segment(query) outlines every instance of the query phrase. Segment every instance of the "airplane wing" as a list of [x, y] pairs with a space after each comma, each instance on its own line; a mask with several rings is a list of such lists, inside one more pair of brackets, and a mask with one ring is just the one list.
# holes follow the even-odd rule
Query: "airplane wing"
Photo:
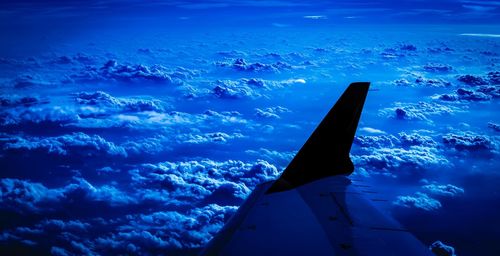
[[348, 177], [354, 170], [349, 154], [370, 83], [362, 82], [351, 84], [339, 99], [278, 179], [258, 185], [244, 203], [206, 247], [200, 255], [407, 255], [431, 255], [430, 250], [393, 219], [379, 210], [378, 204], [390, 203], [377, 195], [374, 189], [361, 180], [355, 180]]

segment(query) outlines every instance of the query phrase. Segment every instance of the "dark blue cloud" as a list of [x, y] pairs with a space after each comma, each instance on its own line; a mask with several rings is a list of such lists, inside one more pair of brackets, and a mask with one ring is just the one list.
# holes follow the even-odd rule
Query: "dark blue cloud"
[[16, 78], [11, 82], [12, 86], [13, 87], [17, 89], [26, 89], [31, 87], [40, 86], [46, 86], [50, 84], [50, 83], [39, 76], [34, 74], [23, 74], [25, 75], [21, 75]]
[[214, 132], [216, 133], [194, 134], [191, 133], [187, 134], [182, 134], [176, 137], [177, 141], [182, 144], [198, 144], [217, 143], [222, 144], [226, 143], [230, 140], [231, 140], [245, 137], [240, 133], [229, 134], [222, 132]]
[[362, 147], [384, 148], [389, 147], [394, 147], [394, 145], [399, 143], [399, 139], [393, 135], [381, 135], [379, 136], [356, 136], [353, 143]]
[[424, 64], [423, 69], [428, 72], [439, 73], [444, 73], [453, 71], [453, 67], [450, 65], [443, 64], [437, 63], [429, 63], [425, 65]]
[[380, 115], [402, 120], [417, 121], [431, 121], [431, 117], [446, 115], [451, 115], [458, 112], [463, 111], [458, 108], [453, 106], [448, 106], [436, 103], [419, 102], [417, 103], [404, 103], [396, 102], [395, 107], [385, 108], [380, 110]]
[[[355, 137], [354, 144], [360, 147], [354, 147], [352, 154], [352, 159], [356, 166], [360, 167], [360, 173], [365, 173], [362, 175], [379, 174], [386, 175], [395, 177], [400, 176], [408, 176], [423, 177], [423, 173], [427, 170], [438, 168], [448, 168], [454, 165], [450, 161], [447, 148], [450, 148], [464, 154], [469, 153], [490, 156], [498, 153], [498, 140], [496, 137], [476, 134], [472, 132], [467, 132], [451, 133], [440, 135], [441, 141], [436, 141], [432, 136], [424, 135], [425, 131], [406, 134], [405, 132], [398, 133], [398, 137], [384, 134], [368, 136], [359, 136]], [[428, 190], [439, 189], [431, 184], [427, 188]], [[445, 189], [448, 187], [441, 187], [440, 188]]]
[[496, 85], [500, 85], [500, 71], [492, 71], [487, 74], [488, 79], [490, 84]]
[[28, 211], [31, 212], [36, 212], [40, 211], [40, 204], [58, 201], [58, 193], [47, 188], [39, 183], [35, 183], [14, 179], [0, 179], [0, 185], [2, 193], [0, 202], [2, 206], [2, 209], [9, 209], [20, 212]]
[[97, 174], [105, 174], [114, 173], [118, 173], [121, 171], [118, 169], [113, 169], [112, 167], [107, 166], [100, 168], [99, 168], [95, 170], [99, 173]]
[[401, 58], [406, 56], [405, 55], [405, 54], [400, 51], [396, 48], [386, 48], [380, 55], [381, 57], [388, 60]]
[[124, 148], [127, 153], [132, 156], [139, 157], [144, 157], [148, 155], [155, 155], [163, 152], [167, 152], [171, 151], [174, 143], [174, 139], [164, 135], [158, 135], [154, 137], [149, 137], [141, 139], [129, 140], [119, 145]]
[[443, 94], [439, 96], [439, 99], [447, 101], [486, 101], [500, 97], [500, 72], [496, 71], [488, 72], [485, 76], [471, 75], [462, 75], [458, 76], [457, 80], [471, 87], [469, 88], [461, 88], [457, 89], [455, 93], [451, 94]]
[[266, 80], [258, 78], [243, 78], [236, 80], [230, 80], [226, 79], [222, 80], [217, 80], [210, 85], [213, 86], [209, 89], [202, 87], [195, 87], [187, 85], [179, 86], [178, 90], [183, 93], [186, 98], [194, 99], [197, 98], [206, 98], [210, 95], [223, 99], [243, 99], [247, 98], [252, 99], [270, 98], [270, 94], [272, 94], [274, 89], [286, 88], [293, 85], [306, 84], [305, 80], [301, 78], [295, 78], [283, 80]]
[[274, 107], [270, 107], [263, 109], [256, 108], [256, 112], [255, 115], [260, 118], [265, 118], [278, 119], [280, 118], [280, 114], [283, 113], [290, 112], [290, 110], [284, 107], [280, 106], [276, 106]]
[[435, 168], [444, 168], [449, 166], [449, 162], [437, 149], [425, 147], [414, 146], [407, 149], [403, 148], [374, 148], [370, 153], [362, 153], [353, 155], [352, 159], [355, 165], [365, 170], [375, 174], [379, 173], [384, 175], [397, 176], [411, 175], [422, 176], [425, 170]]
[[399, 46], [399, 50], [400, 49], [403, 51], [417, 51], [417, 47], [415, 45], [411, 44], [402, 44]]
[[55, 256], [70, 256], [71, 254], [66, 250], [62, 248], [56, 246], [52, 246], [54, 247], [51, 247], [50, 253]]
[[37, 96], [24, 96], [10, 95], [8, 96], [0, 96], [0, 107], [29, 107], [40, 104], [45, 104], [49, 103], [49, 99], [43, 99]]
[[3, 145], [3, 149], [5, 152], [9, 152], [17, 154], [49, 154], [61, 156], [74, 156], [87, 157], [89, 158], [97, 156], [113, 156], [126, 157], [127, 153], [125, 149], [110, 142], [97, 135], [89, 135], [79, 132], [71, 134], [54, 137], [47, 137], [43, 138], [33, 137], [17, 137], [11, 138], [9, 142]]
[[254, 90], [250, 87], [246, 85], [242, 85], [239, 81], [220, 81], [220, 80], [216, 82], [216, 86], [212, 89], [212, 93], [216, 96], [220, 98], [229, 99], [236, 99], [249, 97], [250, 98], [260, 97], [261, 95]]
[[408, 134], [402, 132], [398, 134], [400, 138], [400, 142], [402, 146], [406, 147], [417, 146], [422, 146], [431, 148], [437, 146], [437, 142], [431, 137], [430, 136], [422, 135], [418, 133], [414, 133]]
[[468, 151], [472, 152], [479, 151], [484, 151], [495, 152], [498, 148], [498, 142], [496, 138], [478, 134], [471, 132], [461, 132], [459, 133], [450, 133], [443, 136], [442, 139], [444, 144], [459, 151]]
[[70, 243], [75, 252], [82, 255], [91, 255], [95, 254], [92, 249], [88, 248], [85, 244], [78, 242], [74, 241], [70, 241], [72, 242]]
[[413, 86], [413, 84], [408, 80], [404, 78], [400, 78], [402, 79], [399, 79], [392, 81], [392, 85], [393, 84], [397, 86]]
[[21, 108], [11, 109], [0, 112], [0, 126], [11, 127], [18, 127], [23, 126], [24, 128], [32, 126], [40, 126], [61, 127], [68, 124], [78, 122], [79, 118], [78, 114], [76, 113], [74, 109], [66, 106], [46, 106], [48, 107], [43, 107]]
[[[465, 192], [463, 188], [450, 184], [440, 184], [424, 179], [420, 181], [425, 184], [421, 186], [421, 191], [416, 192], [412, 195], [397, 196], [396, 200], [393, 201], [393, 205], [402, 208], [409, 208], [405, 211], [411, 211], [411, 209], [417, 209], [436, 214], [437, 211], [446, 211], [446, 207], [448, 204], [455, 205], [459, 202], [456, 198], [463, 196]], [[421, 212], [418, 214], [422, 215], [426, 213]], [[453, 202], [454, 199], [457, 202]], [[396, 209], [399, 211], [402, 209]]]
[[488, 83], [488, 81], [482, 77], [481, 76], [477, 76], [468, 74], [466, 75], [461, 75], [457, 77], [457, 80], [463, 83], [468, 85], [475, 86], [487, 85]]
[[395, 177], [400, 175], [407, 176], [421, 176], [425, 170], [438, 167], [443, 168], [449, 167], [450, 163], [438, 148], [438, 144], [432, 137], [415, 133], [408, 133], [400, 132], [398, 136], [382, 134], [383, 135], [361, 136], [354, 137], [354, 144], [360, 147], [356, 149], [355, 147], [351, 157], [355, 165], [359, 167], [365, 175], [374, 174], [381, 174]]
[[66, 221], [58, 219], [47, 219], [49, 220], [44, 220], [39, 223], [35, 225], [34, 230], [43, 230], [46, 232], [62, 232], [66, 231], [68, 232], [79, 233], [87, 231], [90, 228], [91, 224], [84, 222], [80, 220], [70, 220]]
[[416, 56], [417, 50], [418, 50], [416, 45], [409, 43], [398, 43], [398, 44], [392, 47], [385, 48], [380, 54], [381, 57], [386, 60], [395, 60], [404, 58], [410, 56]]
[[393, 203], [394, 205], [409, 208], [417, 208], [426, 211], [434, 211], [439, 209], [443, 206], [442, 205], [439, 201], [428, 196], [427, 194], [418, 192], [411, 196], [398, 196], [398, 197]]
[[204, 199], [209, 202], [222, 205], [241, 205], [251, 192], [251, 190], [242, 183], [238, 184], [233, 182], [224, 182], [219, 186], [207, 197]]
[[60, 193], [60, 200], [63, 200], [62, 205], [67, 204], [73, 204], [78, 203], [82, 204], [87, 203], [101, 203], [107, 206], [122, 206], [134, 204], [136, 200], [124, 192], [112, 186], [106, 185], [98, 187], [93, 185], [86, 180], [82, 178], [75, 178], [74, 183], [67, 185], [61, 189], [51, 189], [54, 191]]
[[247, 55], [248, 54], [242, 51], [234, 50], [230, 50], [232, 51], [221, 51], [217, 52], [218, 55], [229, 58], [239, 58], [243, 57]]
[[66, 55], [58, 57], [52, 61], [54, 62], [52, 63], [64, 65], [71, 64], [73, 63], [72, 59], [68, 56], [64, 56]]
[[220, 125], [235, 125], [248, 123], [237, 111], [224, 111], [218, 112], [210, 110], [200, 113], [190, 113], [174, 111], [168, 111], [172, 106], [160, 100], [149, 97], [145, 97], [117, 98], [100, 91], [91, 93], [81, 92], [72, 94], [77, 104], [45, 105], [37, 105], [29, 107], [15, 107], [2, 109], [0, 113], [0, 128], [7, 130], [15, 130], [42, 131], [46, 126], [56, 133], [64, 133], [78, 129], [93, 129], [148, 130], [162, 131], [171, 127], [186, 128], [194, 124], [204, 127], [209, 127], [215, 124]]
[[416, 78], [415, 83], [416, 85], [428, 87], [447, 87], [451, 86], [451, 83], [448, 81], [442, 78], [434, 78], [430, 79], [421, 76]]
[[492, 96], [481, 92], [476, 91], [463, 88], [456, 89], [456, 93], [452, 94], [445, 94], [439, 95], [439, 99], [445, 101], [488, 101], [492, 99]]
[[97, 135], [90, 135], [80, 132], [53, 137], [39, 137], [17, 136], [3, 135], [3, 143], [0, 143], [1, 147], [5, 154], [4, 160], [20, 156], [37, 158], [52, 155], [52, 157], [64, 159], [71, 161], [80, 161], [77, 159], [84, 159], [91, 160], [111, 158], [121, 158], [123, 162], [125, 158], [152, 155], [171, 151], [173, 147], [184, 145], [225, 144], [232, 140], [244, 138], [245, 136], [240, 133], [236, 133], [228, 134], [223, 132], [203, 133], [197, 133], [193, 132], [185, 133], [180, 133], [176, 136], [172, 135], [159, 135], [152, 137], [146, 137], [142, 139], [129, 140], [121, 143], [115, 143], [107, 140]]
[[[307, 82], [303, 79], [291, 79], [279, 81], [267, 80], [260, 79], [256, 78], [244, 78], [237, 80], [217, 80], [211, 92], [214, 95], [220, 98], [231, 99], [249, 98], [253, 98], [266, 97], [266, 92], [272, 91], [273, 89], [277, 89], [299, 84], [304, 84]], [[195, 89], [194, 95], [203, 95], [203, 93], [196, 92], [204, 89]]]
[[[7, 238], [3, 242], [14, 243], [30, 239], [34, 240], [32, 243], [27, 245], [33, 249], [34, 253], [47, 253], [50, 251], [44, 251], [49, 248], [52, 255], [91, 255], [96, 254], [88, 246], [88, 240], [82, 239], [79, 236], [87, 234], [86, 233], [93, 228], [89, 223], [82, 222], [78, 220], [73, 220], [65, 221], [57, 219], [48, 219], [40, 222], [30, 227], [19, 227], [15, 229], [3, 231], [3, 235], [11, 235]], [[52, 237], [49, 245], [43, 238], [48, 236]]]
[[135, 203], [134, 199], [123, 192], [114, 187], [106, 185], [99, 187], [94, 186], [84, 179], [75, 177], [74, 182], [63, 187], [55, 188], [49, 188], [40, 183], [16, 179], [5, 178], [0, 180], [0, 185], [2, 193], [0, 196], [0, 204], [2, 209], [7, 209], [19, 213], [29, 214], [38, 213], [56, 212], [60, 211], [66, 207], [81, 207], [83, 210], [86, 207], [95, 207], [96, 204], [111, 207], [127, 205]]
[[[439, 77], [431, 77], [431, 78], [424, 76], [419, 72], [408, 70], [406, 75], [405, 73], [402, 78], [392, 81], [393, 85], [405, 87], [421, 87], [436, 88], [449, 87], [453, 84], [445, 78]], [[452, 67], [447, 65], [441, 64], [437, 64], [433, 63], [422, 66], [424, 70], [430, 73], [437, 73], [450, 72], [448, 71], [443, 71], [448, 68], [452, 69]]]
[[293, 69], [294, 67], [288, 63], [279, 61], [274, 63], [269, 64], [257, 62], [253, 63], [247, 63], [243, 58], [238, 58], [232, 61], [222, 62], [218, 62], [215, 64], [219, 67], [228, 67], [232, 69], [237, 71], [252, 72], [273, 72], [278, 73], [284, 71]]
[[102, 108], [106, 108], [105, 113], [112, 113], [113, 111], [132, 112], [154, 111], [159, 112], [165, 112], [166, 109], [171, 107], [165, 103], [159, 100], [155, 99], [147, 99], [125, 98], [117, 98], [110, 95], [102, 91], [97, 91], [92, 93], [84, 92], [74, 93], [75, 101], [80, 104], [94, 106]]
[[252, 187], [254, 187], [259, 184], [273, 179], [276, 179], [279, 174], [279, 173], [276, 167], [269, 163], [265, 161], [258, 161], [245, 173], [241, 179], [243, 181], [247, 183]]
[[167, 73], [165, 68], [161, 66], [147, 66], [139, 64], [131, 65], [122, 64], [118, 64], [116, 60], [109, 60], [99, 70], [102, 77], [110, 79], [118, 80], [129, 81], [136, 79], [141, 79], [154, 81], [159, 82], [164, 82], [168, 84], [173, 83], [172, 77]]
[[[79, 220], [71, 220], [65, 221], [57, 219], [44, 220], [30, 227], [22, 227], [11, 230], [2, 231], [2, 240], [10, 242], [29, 239], [39, 240], [44, 245], [43, 237], [54, 236], [49, 245], [50, 251], [56, 255], [93, 255], [97, 252], [112, 254], [149, 254], [172, 253], [182, 249], [200, 247], [210, 240], [213, 236], [236, 210], [235, 206], [220, 206], [213, 203], [199, 208], [193, 208], [185, 212], [169, 211], [157, 211], [141, 214], [132, 214], [107, 220], [99, 219], [93, 219], [88, 222], [83, 222]], [[113, 228], [105, 229], [105, 232], [99, 232], [103, 225], [113, 225]], [[81, 238], [90, 232], [97, 232], [92, 238]]]
[[479, 92], [483, 93], [492, 97], [493, 98], [500, 98], [500, 85], [496, 84], [498, 85], [482, 86], [477, 89], [478, 93]]
[[267, 161], [277, 166], [285, 167], [293, 158], [296, 154], [296, 152], [285, 152], [273, 150], [270, 150], [265, 148], [261, 148], [258, 150], [247, 150], [244, 152], [255, 157], [259, 159], [262, 159]]
[[456, 256], [455, 251], [455, 249], [451, 246], [447, 245], [440, 241], [436, 241], [430, 245], [429, 249], [437, 256]]
[[172, 111], [164, 113], [150, 112], [119, 114], [104, 117], [96, 116], [94, 110], [83, 109], [83, 116], [87, 117], [70, 124], [72, 127], [89, 128], [119, 128], [133, 130], [164, 130], [170, 127], [183, 128], [188, 128], [192, 125], [199, 125], [200, 128], [205, 127], [212, 127], [214, 124], [223, 126], [245, 124], [248, 122], [241, 114], [235, 111], [223, 111], [219, 112], [211, 110], [204, 111], [203, 113], [191, 113]]
[[169, 84], [179, 85], [183, 84], [185, 80], [189, 79], [197, 75], [199, 71], [179, 67], [172, 70], [160, 65], [153, 65], [149, 66], [141, 64], [120, 64], [115, 60], [109, 60], [101, 67], [87, 66], [78, 73], [70, 75], [71, 79], [85, 81], [110, 81], [133, 82], [149, 81], [157, 83], [171, 85]]
[[495, 131], [500, 132], [500, 125], [496, 123], [489, 122], [488, 125], [488, 127], [494, 130]]
[[69, 57], [67, 55], [67, 58], [69, 58], [73, 61], [75, 61], [85, 65], [89, 65], [94, 64], [100, 59], [96, 56], [94, 56], [83, 53], [78, 53], [73, 56]]
[[434, 54], [439, 54], [455, 52], [455, 50], [447, 46], [442, 46], [440, 47], [431, 47], [427, 48], [428, 52]]
[[202, 200], [206, 202], [217, 203], [223, 205], [230, 205], [241, 202], [257, 184], [277, 177], [278, 171], [276, 167], [265, 161], [260, 160], [253, 163], [246, 163], [239, 161], [216, 162], [208, 160], [196, 161], [174, 163], [172, 162], [166, 162], [155, 164], [146, 164], [129, 172], [132, 178], [133, 186], [138, 188], [138, 196], [145, 200], [168, 203], [169, 204], [190, 204], [190, 202]]
[[156, 212], [149, 214], [127, 215], [128, 222], [119, 226], [117, 231], [98, 237], [93, 244], [97, 248], [102, 251], [114, 254], [149, 252], [155, 254], [168, 252], [177, 249], [181, 249], [199, 247], [208, 242], [212, 237], [222, 226], [227, 219], [236, 211], [236, 207], [230, 206], [220, 206], [215, 204], [211, 204], [201, 208], [195, 208], [184, 214], [176, 212]]
[[192, 99], [199, 98], [205, 98], [210, 95], [224, 99], [241, 99], [246, 98], [257, 99], [263, 97], [268, 99], [268, 94], [274, 89], [287, 87], [291, 85], [305, 83], [305, 80], [301, 79], [292, 79], [279, 81], [265, 80], [258, 78], [243, 78], [236, 80], [220, 79], [210, 84], [212, 88], [197, 87], [189, 85], [182, 85], [176, 88], [183, 93], [184, 97]]
[[443, 185], [432, 183], [421, 187], [427, 192], [434, 195], [439, 196], [449, 197], [453, 197], [464, 194], [464, 189], [451, 184], [447, 184]]

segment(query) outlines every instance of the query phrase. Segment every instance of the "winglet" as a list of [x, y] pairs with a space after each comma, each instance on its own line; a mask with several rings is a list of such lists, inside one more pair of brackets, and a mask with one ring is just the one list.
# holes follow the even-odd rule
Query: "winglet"
[[353, 172], [354, 167], [349, 155], [351, 147], [369, 87], [370, 82], [355, 82], [349, 86], [293, 159], [277, 181], [268, 189], [267, 194], [292, 189], [299, 186], [325, 177], [337, 175], [348, 175]]

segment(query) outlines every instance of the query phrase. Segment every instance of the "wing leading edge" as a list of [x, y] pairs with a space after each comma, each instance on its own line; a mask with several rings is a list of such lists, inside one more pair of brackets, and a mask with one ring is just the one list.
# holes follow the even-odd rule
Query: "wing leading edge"
[[390, 202], [380, 197], [368, 184], [358, 180], [351, 180], [347, 175], [353, 172], [353, 164], [348, 156], [370, 83], [353, 83], [347, 89], [294, 158], [279, 179], [258, 185], [240, 208], [203, 250], [201, 255], [419, 255], [431, 255], [429, 250], [422, 243], [390, 217], [379, 210], [380, 205]]

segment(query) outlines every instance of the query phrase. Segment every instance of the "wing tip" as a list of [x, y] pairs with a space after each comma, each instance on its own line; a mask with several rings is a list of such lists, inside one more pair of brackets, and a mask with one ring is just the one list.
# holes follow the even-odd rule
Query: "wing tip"
[[[288, 190], [299, 186], [325, 177], [337, 175], [350, 175], [354, 170], [354, 166], [349, 156], [349, 154], [367, 94], [368, 94], [370, 82], [355, 82], [350, 84], [332, 108], [327, 114], [281, 175], [268, 190], [266, 194]], [[324, 168], [327, 166], [331, 168]]]
[[371, 82], [354, 82], [350, 84], [347, 89], [348, 90], [352, 88], [356, 88], [368, 90], [370, 86]]

